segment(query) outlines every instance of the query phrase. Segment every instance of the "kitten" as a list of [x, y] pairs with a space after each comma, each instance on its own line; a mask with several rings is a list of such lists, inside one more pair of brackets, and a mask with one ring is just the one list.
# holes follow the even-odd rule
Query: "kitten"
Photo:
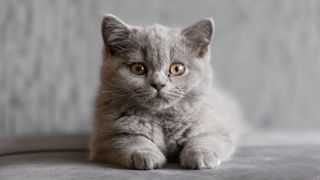
[[146, 27], [129, 26], [113, 15], [106, 15], [102, 22], [102, 35], [104, 43], [104, 59], [101, 69], [101, 82], [96, 101], [96, 121], [91, 143], [91, 160], [116, 164], [127, 168], [142, 169], [153, 169], [162, 167], [166, 161], [179, 161], [182, 167], [193, 169], [200, 169], [213, 168], [231, 155], [234, 150], [240, 116], [239, 111], [235, 103], [222, 92], [213, 87], [213, 73], [210, 64], [210, 56], [209, 47], [214, 31], [214, 24], [211, 18], [204, 19], [184, 29], [176, 29], [165, 27], [161, 25], [154, 25]]

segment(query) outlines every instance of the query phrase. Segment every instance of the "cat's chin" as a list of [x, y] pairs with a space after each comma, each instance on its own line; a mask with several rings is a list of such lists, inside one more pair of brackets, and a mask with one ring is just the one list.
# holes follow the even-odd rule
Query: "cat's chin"
[[153, 98], [144, 103], [141, 104], [146, 108], [151, 109], [149, 110], [159, 111], [169, 108], [174, 104], [166, 99], [160, 97], [156, 97], [154, 98]]
[[147, 106], [149, 105], [144, 106], [151, 110], [156, 111], [161, 111], [169, 108], [173, 106], [170, 104], [159, 104], [157, 105], [151, 105]]

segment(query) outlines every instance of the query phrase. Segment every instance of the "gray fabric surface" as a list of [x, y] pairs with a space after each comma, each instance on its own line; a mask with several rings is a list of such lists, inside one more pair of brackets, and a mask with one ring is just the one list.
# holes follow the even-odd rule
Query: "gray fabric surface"
[[[32, 180], [53, 179], [67, 180], [76, 179], [83, 180], [92, 179], [110, 179], [114, 180], [127, 179], [143, 179], [154, 180], [161, 179], [202, 180], [206, 179], [211, 180], [280, 180], [316, 180], [320, 179], [320, 133], [297, 134], [292, 132], [284, 133], [264, 132], [258, 131], [246, 135], [232, 158], [215, 169], [198, 171], [181, 169], [178, 164], [169, 164], [163, 169], [148, 171], [129, 170], [106, 164], [101, 164], [89, 162], [87, 149], [88, 139], [88, 135], [77, 135], [42, 137], [28, 137], [13, 139], [0, 138], [0, 180], [24, 180], [28, 179]], [[314, 138], [314, 141], [310, 141], [311, 134]], [[279, 142], [279, 139], [286, 141]]]
[[8, 137], [4, 138], [4, 137], [0, 138], [0, 156], [5, 155], [21, 153], [37, 152], [46, 151], [52, 151], [75, 150], [79, 150], [81, 151], [88, 150], [89, 144], [89, 139], [90, 139], [89, 135], [80, 134], [76, 135], [64, 135], [36, 136], [14, 137]]
[[297, 146], [241, 147], [236, 153], [231, 160], [221, 164], [218, 168], [210, 170], [186, 170], [182, 169], [176, 164], [169, 164], [163, 169], [148, 171], [128, 170], [104, 164], [98, 164], [92, 163], [87, 160], [87, 152], [72, 151], [48, 152], [29, 153], [23, 154], [0, 156], [0, 180], [37, 180], [50, 179], [69, 180], [74, 179], [81, 180], [96, 179], [125, 180], [129, 179], [136, 180], [159, 180], [167, 179], [186, 180], [243, 180], [316, 180], [320, 179], [320, 146], [311, 146]]
[[216, 25], [216, 36], [212, 50], [212, 56], [217, 79], [233, 94], [238, 98], [250, 122], [258, 127], [271, 128], [319, 128], [320, 86], [320, 50], [320, 1], [316, 0], [245, 0], [241, 1], [225, 0], [173, 0], [161, 1], [139, 0], [126, 0], [122, 1], [112, 0], [40, 0], [0, 0], [0, 135], [18, 135], [48, 133], [77, 133], [90, 130], [92, 102], [98, 79], [98, 67], [100, 63], [100, 53], [102, 42], [100, 36], [99, 27], [102, 14], [107, 13], [113, 13], [129, 23], [138, 24], [148, 24], [156, 22], [172, 25], [187, 25], [201, 18], [208, 16], [214, 17]]

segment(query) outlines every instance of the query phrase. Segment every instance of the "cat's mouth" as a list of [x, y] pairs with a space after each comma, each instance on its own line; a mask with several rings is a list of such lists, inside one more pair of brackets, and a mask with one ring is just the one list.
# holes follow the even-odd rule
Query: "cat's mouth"
[[165, 96], [160, 93], [158, 93], [154, 96], [156, 97], [154, 97], [150, 100], [159, 101], [169, 101], [164, 97]]
[[163, 94], [159, 93], [156, 94], [156, 95], [147, 101], [147, 102], [148, 105], [152, 105], [157, 106], [169, 103], [169, 101]]

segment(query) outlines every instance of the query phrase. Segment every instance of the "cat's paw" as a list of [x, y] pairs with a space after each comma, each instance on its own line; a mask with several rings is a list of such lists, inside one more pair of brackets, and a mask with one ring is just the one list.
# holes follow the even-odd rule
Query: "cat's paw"
[[190, 149], [188, 150], [182, 151], [180, 157], [180, 162], [182, 167], [190, 169], [210, 169], [220, 165], [220, 161], [215, 152], [204, 149]]
[[132, 164], [132, 168], [142, 170], [146, 170], [157, 169], [161, 167], [165, 164], [166, 160], [165, 156], [160, 152], [158, 152], [150, 150], [139, 150], [134, 152], [133, 152], [131, 156]]

